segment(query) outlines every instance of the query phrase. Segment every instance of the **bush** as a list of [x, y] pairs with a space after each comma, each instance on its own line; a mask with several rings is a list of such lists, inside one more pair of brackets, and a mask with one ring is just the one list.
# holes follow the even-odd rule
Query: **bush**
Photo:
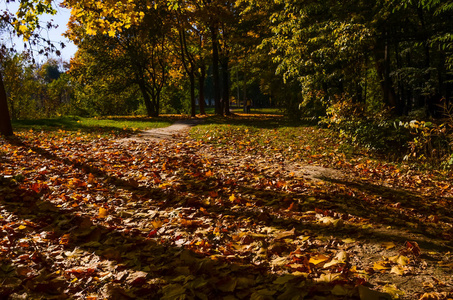
[[441, 125], [430, 122], [413, 120], [409, 121], [403, 121], [393, 118], [389, 110], [383, 109], [372, 112], [367, 112], [363, 104], [352, 103], [347, 97], [337, 99], [327, 110], [325, 118], [322, 118], [320, 123], [339, 132], [352, 142], [383, 154], [392, 159], [398, 159], [423, 165], [427, 167], [444, 168], [453, 168], [453, 127], [450, 125], [453, 121], [453, 117]]

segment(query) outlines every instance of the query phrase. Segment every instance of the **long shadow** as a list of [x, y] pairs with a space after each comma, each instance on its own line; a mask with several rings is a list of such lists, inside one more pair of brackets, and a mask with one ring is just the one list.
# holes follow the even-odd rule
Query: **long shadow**
[[[272, 190], [260, 190], [246, 185], [236, 185], [234, 192], [243, 195], [257, 195], [252, 209], [243, 205], [244, 210], [231, 210], [232, 204], [217, 208], [219, 213], [233, 216], [238, 219], [247, 218], [260, 221], [263, 225], [286, 229], [294, 228], [299, 232], [308, 232], [327, 236], [333, 234], [338, 238], [344, 239], [351, 237], [366, 241], [373, 241], [379, 243], [393, 241], [402, 244], [409, 239], [415, 241], [423, 248], [429, 251], [440, 251], [453, 250], [453, 242], [448, 238], [442, 238], [425, 229], [426, 220], [421, 220], [419, 215], [415, 213], [411, 215], [404, 214], [397, 208], [391, 207], [416, 199], [417, 203], [412, 202], [405, 208], [412, 209], [420, 208], [425, 213], [432, 212], [432, 206], [424, 205], [424, 199], [405, 191], [399, 191], [389, 188], [361, 184], [325, 178], [326, 181], [339, 184], [346, 185], [348, 189], [342, 192], [336, 192], [333, 196], [330, 192], [319, 189], [307, 193], [287, 192], [276, 189]], [[333, 216], [347, 223], [333, 229], [332, 226], [325, 226], [312, 220], [305, 222], [297, 218], [309, 211], [315, 211], [322, 216]], [[207, 190], [207, 186], [216, 186], [215, 179], [209, 180], [211, 184], [198, 181], [188, 177], [183, 180], [197, 190]], [[361, 188], [381, 200], [374, 203], [366, 201], [367, 196], [352, 196], [349, 189], [361, 187]], [[348, 224], [347, 220], [361, 218], [378, 227], [386, 228], [390, 226], [395, 230], [384, 230]], [[282, 213], [292, 215], [287, 209], [292, 203], [298, 203], [292, 210], [293, 217], [283, 217]], [[444, 214], [437, 212], [440, 218], [451, 216], [451, 210], [446, 210]], [[412, 224], [419, 226], [415, 229]]]
[[[419, 215], [402, 215], [398, 209], [392, 209], [391, 206], [400, 203], [407, 208], [428, 213], [436, 213], [440, 216], [451, 217], [452, 213], [446, 208], [434, 212], [433, 206], [425, 203], [425, 199], [406, 191], [368, 184], [356, 183], [334, 179], [324, 178], [325, 180], [334, 184], [346, 186], [347, 189], [334, 194], [322, 193], [298, 195], [304, 199], [315, 196], [320, 200], [327, 200], [319, 203], [313, 202], [305, 206], [300, 201], [298, 206], [300, 210], [329, 209], [337, 212], [371, 220], [375, 224], [380, 224], [384, 226], [393, 226], [401, 230], [417, 233], [421, 233], [432, 238], [437, 238], [422, 228], [427, 220], [420, 220]], [[9, 141], [18, 146], [27, 147], [46, 158], [59, 161], [77, 168], [85, 172], [103, 178], [110, 183], [122, 188], [133, 192], [141, 197], [166, 199], [158, 204], [163, 207], [185, 204], [198, 206], [200, 202], [195, 202], [189, 197], [183, 201], [176, 191], [170, 189], [164, 190], [155, 188], [141, 187], [128, 181], [106, 173], [92, 164], [84, 163], [80, 161], [61, 157], [41, 148], [27, 145], [18, 139], [13, 139]], [[234, 188], [242, 194], [260, 195], [261, 199], [282, 199], [290, 195], [294, 197], [298, 194], [275, 191], [265, 191], [241, 185]], [[183, 184], [192, 186], [195, 190], [208, 192], [220, 189], [216, 180], [207, 180], [203, 182], [188, 176], [181, 178]], [[367, 195], [363, 197], [353, 196], [347, 191], [352, 188], [364, 191], [374, 196], [374, 202], [367, 201]], [[292, 221], [283, 218], [276, 223], [280, 223], [282, 228], [287, 228]], [[192, 161], [192, 168], [201, 169], [203, 164], [199, 161]], [[224, 213], [228, 206], [212, 208]], [[406, 223], [419, 224], [419, 229], [409, 227]], [[261, 205], [257, 202], [256, 205], [266, 208], [267, 204], [265, 200]], [[247, 217], [257, 217], [253, 212]], [[274, 223], [272, 218], [268, 220], [269, 224]], [[390, 237], [383, 236], [383, 240]], [[320, 227], [321, 231], [326, 228]], [[313, 226], [305, 224], [304, 226]], [[431, 245], [437, 248], [439, 246]]]
[[233, 114], [229, 116], [210, 116], [205, 119], [205, 124], [235, 125], [239, 125], [246, 126], [254, 128], [269, 129], [276, 129], [282, 127], [290, 127], [309, 126], [313, 125], [306, 122], [290, 120], [284, 116], [280, 115], [243, 115]]
[[[102, 224], [100, 219], [83, 215], [75, 209], [64, 209], [45, 199], [50, 191], [36, 187], [17, 183], [12, 179], [2, 179], [2, 186], [6, 186], [6, 196], [0, 199], [3, 209], [14, 214], [27, 225], [33, 236], [42, 235], [54, 252], [60, 253], [61, 247], [65, 250], [63, 256], [57, 259], [50, 256], [39, 245], [25, 247], [22, 240], [24, 234], [13, 235], [10, 243], [26, 249], [11, 248], [19, 253], [26, 253], [30, 250], [39, 253], [38, 258], [27, 261], [31, 268], [37, 264], [41, 267], [41, 273], [26, 272], [11, 263], [15, 258], [15, 254], [2, 260], [2, 269], [9, 271], [1, 277], [13, 279], [8, 287], [1, 290], [3, 297], [7, 297], [13, 293], [22, 293], [28, 291], [33, 295], [47, 295], [55, 298], [62, 297], [66, 294], [81, 295], [96, 291], [93, 281], [107, 271], [101, 267], [65, 269], [64, 260], [76, 254], [78, 249], [99, 255], [102, 261], [112, 261], [116, 265], [109, 271], [113, 279], [105, 292], [109, 298], [116, 299], [170, 299], [184, 295], [207, 299], [220, 299], [234, 295], [241, 298], [258, 297], [269, 298], [308, 294], [313, 296], [325, 294], [325, 284], [303, 279], [299, 276], [285, 277], [283, 283], [274, 283], [279, 276], [269, 272], [268, 266], [235, 263], [218, 257], [213, 259], [189, 250], [178, 247], [171, 243], [154, 238], [139, 230], [119, 231], [115, 226], [114, 222]], [[119, 187], [128, 189], [146, 197], [156, 196], [155, 191], [133, 185], [128, 182], [107, 174], [91, 166], [65, 158], [61, 158], [39, 147], [31, 147], [32, 150], [49, 159], [57, 160], [103, 178], [110, 178], [113, 183]], [[23, 147], [28, 146], [15, 139], [16, 145]], [[352, 295], [341, 298], [350, 299], [356, 297]], [[73, 283], [81, 280], [79, 286]], [[159, 191], [158, 196], [166, 196]], [[338, 282], [348, 282], [348, 278]]]
[[[52, 240], [69, 252], [74, 252], [78, 249], [95, 253], [106, 261], [112, 261], [115, 265], [111, 289], [108, 293], [115, 299], [141, 298], [156, 299], [168, 296], [189, 295], [195, 297], [215, 299], [233, 295], [240, 298], [248, 298], [261, 293], [269, 298], [283, 297], [287, 291], [314, 296], [323, 293], [323, 284], [297, 277], [289, 278], [272, 273], [268, 265], [253, 265], [248, 258], [222, 258], [218, 256], [214, 259], [202, 254], [176, 246], [175, 241], [163, 241], [148, 232], [137, 230], [126, 231], [115, 226], [115, 216], [110, 222], [94, 217], [83, 216], [75, 209], [63, 209], [46, 200], [46, 190], [31, 193], [29, 188], [15, 184], [13, 180], [7, 180], [6, 184], [12, 191], [13, 198], [4, 198], [0, 201], [7, 211], [14, 212], [21, 220], [30, 220], [38, 226], [34, 229], [38, 232], [53, 232]], [[110, 183], [119, 188], [128, 190], [138, 198], [154, 201], [163, 208], [174, 208], [182, 206], [198, 208], [202, 205], [209, 213], [229, 215], [237, 219], [251, 219], [260, 224], [288, 230], [294, 228], [299, 232], [311, 231], [315, 235], [319, 234], [332, 235], [338, 238], [353, 237], [363, 241], [385, 241], [394, 240], [403, 242], [406, 237], [384, 232], [377, 232], [372, 229], [348, 225], [333, 229], [318, 223], [308, 222], [274, 213], [283, 207], [278, 203], [269, 207], [266, 198], [284, 198], [291, 194], [294, 199], [301, 199], [298, 212], [319, 208], [325, 211], [330, 209], [367, 218], [377, 216], [372, 220], [381, 224], [400, 226], [400, 229], [411, 229], [406, 225], [378, 219], [379, 215], [389, 212], [379, 207], [379, 203], [364, 205], [362, 199], [342, 193], [329, 197], [327, 193], [319, 195], [315, 192], [299, 194], [273, 190], [263, 192], [256, 188], [239, 184], [234, 187], [235, 191], [245, 194], [261, 194], [263, 202], [257, 208], [240, 210], [229, 204], [221, 207], [205, 205], [176, 191], [142, 187], [108, 173], [94, 165], [59, 156], [39, 147], [33, 147], [17, 139], [10, 142], [19, 147], [29, 148], [43, 157], [70, 165], [87, 174], [89, 173]], [[102, 270], [97, 270], [93, 273], [70, 271], [60, 268], [67, 278], [61, 289], [67, 288], [73, 293], [90, 291], [90, 282], [75, 286], [69, 282], [79, 275], [81, 281], [98, 276]], [[192, 186], [196, 190], [216, 191], [219, 187], [215, 179], [195, 180], [189, 176], [183, 176], [178, 179], [187, 186]], [[20, 279], [19, 287], [3, 293], [19, 292], [26, 288], [30, 289], [37, 293], [41, 291], [49, 292], [49, 285], [26, 283], [32, 281], [38, 281], [45, 277], [26, 278], [14, 276]], [[378, 187], [368, 188], [364, 185], [344, 181], [336, 182], [332, 180], [333, 184], [345, 185], [384, 197], [395, 192], [391, 189], [383, 190]], [[57, 280], [56, 268], [52, 259], [43, 257], [41, 262], [48, 267], [51, 281]], [[427, 249], [438, 250], [444, 246], [434, 241], [419, 240], [420, 244]], [[308, 197], [324, 198], [322, 203], [304, 204]], [[194, 159], [193, 164], [194, 169], [203, 167], [201, 161]], [[285, 283], [275, 283], [278, 278], [285, 278]], [[135, 277], [134, 272], [144, 272]], [[353, 294], [342, 298], [354, 298]], [[412, 215], [409, 220], [414, 221]], [[403, 193], [402, 198], [408, 195]], [[108, 193], [113, 196], [113, 191]]]
[[[272, 211], [276, 207], [282, 207], [272, 201], [272, 206], [268, 206], [266, 199], [283, 199], [288, 196], [300, 198], [298, 207], [301, 212], [317, 209], [334, 211], [341, 214], [360, 217], [369, 220], [374, 224], [384, 226], [392, 226], [403, 232], [410, 232], [427, 236], [432, 241], [417, 239], [418, 243], [431, 250], [438, 250], [447, 244], [432, 240], [439, 238], [423, 228], [427, 220], [420, 220], [419, 215], [415, 214], [410, 215], [402, 214], [399, 209], [394, 209], [391, 205], [402, 204], [404, 207], [429, 214], [436, 214], [442, 217], [451, 217], [452, 212], [446, 208], [435, 211], [432, 205], [425, 203], [425, 199], [409, 192], [370, 184], [364, 184], [329, 178], [323, 178], [328, 182], [347, 187], [333, 194], [320, 191], [299, 195], [295, 193], [281, 192], [277, 190], [261, 190], [242, 185], [238, 185], [233, 188], [241, 194], [261, 195], [253, 205], [260, 207], [257, 211], [247, 210], [239, 212], [230, 210], [232, 205], [227, 203], [222, 206], [206, 207], [218, 213], [235, 215], [242, 214], [247, 218], [260, 219], [267, 225], [273, 225], [280, 228], [289, 228], [294, 227], [302, 231], [308, 229], [314, 232], [326, 233], [331, 232], [331, 228], [310, 222], [302, 224], [296, 220], [280, 217], [276, 219], [272, 217], [263, 217], [262, 210]], [[18, 139], [13, 139], [9, 141], [21, 147], [27, 147], [46, 158], [59, 161], [79, 169], [86, 173], [90, 173], [118, 187], [132, 192], [140, 198], [161, 199], [159, 206], [163, 208], [181, 205], [196, 207], [201, 206], [200, 201], [195, 201], [190, 197], [181, 197], [178, 192], [171, 189], [164, 190], [156, 188], [141, 187], [131, 182], [106, 173], [94, 165], [71, 159], [60, 157], [42, 148], [27, 145]], [[384, 242], [389, 240], [398, 240], [403, 242], [408, 237], [380, 232], [374, 232], [369, 229], [359, 229], [355, 226], [351, 227], [345, 226], [336, 233], [342, 238], [352, 234], [362, 236], [368, 239]], [[207, 193], [221, 189], [216, 179], [209, 179], [202, 181], [189, 176], [182, 176], [183, 186], [192, 186], [192, 190], [203, 191]], [[369, 194], [361, 197], [350, 194], [349, 189], [359, 189]], [[196, 160], [191, 163], [193, 169], [202, 169], [203, 165], [201, 161]], [[303, 200], [313, 197], [319, 200], [305, 205]], [[375, 201], [367, 201], [369, 195], [374, 196]], [[417, 224], [418, 228], [409, 227], [408, 224]], [[447, 241], [453, 247], [453, 241]]]

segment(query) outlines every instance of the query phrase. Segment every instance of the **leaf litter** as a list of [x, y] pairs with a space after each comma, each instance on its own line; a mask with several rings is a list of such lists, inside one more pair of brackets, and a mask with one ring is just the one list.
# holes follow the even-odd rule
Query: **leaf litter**
[[[131, 141], [118, 143], [114, 138], [79, 132], [20, 132], [16, 139], [0, 141], [0, 281], [0, 297], [7, 299], [310, 299], [444, 299], [452, 297], [452, 251], [451, 182], [431, 173], [423, 173], [370, 159], [363, 155], [348, 159], [338, 150], [338, 145], [324, 136], [318, 146], [304, 143], [310, 137], [318, 138], [325, 133], [312, 128], [303, 128], [297, 133], [307, 139], [290, 138], [276, 129], [245, 130], [233, 126], [218, 136], [219, 131], [200, 126], [204, 139], [182, 135], [173, 140]], [[334, 168], [336, 172], [324, 172], [315, 178], [304, 171], [303, 165]], [[258, 134], [266, 138], [255, 141]]]

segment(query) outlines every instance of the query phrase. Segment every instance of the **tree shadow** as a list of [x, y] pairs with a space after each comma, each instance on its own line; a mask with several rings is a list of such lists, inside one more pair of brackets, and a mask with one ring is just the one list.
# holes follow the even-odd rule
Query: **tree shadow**
[[[8, 178], [6, 184], [14, 197], [0, 199], [2, 206], [23, 221], [30, 220], [34, 225], [35, 234], [49, 234], [50, 245], [61, 247], [69, 254], [61, 259], [67, 259], [79, 249], [87, 253], [94, 253], [104, 262], [112, 262], [115, 266], [109, 271], [112, 277], [106, 278], [106, 294], [113, 299], [130, 299], [143, 297], [147, 299], [174, 298], [184, 295], [195, 298], [218, 299], [229, 296], [240, 298], [260, 297], [264, 299], [285, 298], [294, 295], [329, 295], [335, 284], [356, 284], [356, 278], [342, 277], [338, 281], [322, 283], [285, 273], [265, 264], [253, 264], [251, 257], [218, 255], [214, 252], [198, 253], [197, 248], [184, 247], [177, 239], [165, 240], [160, 238], [160, 229], [148, 231], [118, 225], [123, 217], [112, 213], [102, 218], [95, 214], [85, 214], [77, 207], [62, 208], [47, 200], [50, 191], [38, 186], [22, 185]], [[148, 200], [161, 209], [186, 207], [199, 214], [201, 206], [215, 219], [222, 220], [221, 216], [230, 216], [235, 220], [252, 220], [256, 224], [287, 230], [295, 229], [297, 233], [332, 236], [336, 239], [355, 238], [362, 241], [386, 242], [407, 240], [407, 236], [347, 224], [339, 227], [301, 218], [305, 212], [318, 209], [317, 214], [330, 216], [335, 210], [345, 215], [348, 222], [350, 215], [363, 217], [383, 225], [399, 226], [400, 231], [411, 229], [408, 225], [380, 218], [384, 213], [387, 217], [388, 209], [380, 207], [380, 203], [364, 202], [363, 198], [351, 195], [345, 190], [339, 189], [334, 196], [315, 190], [304, 193], [274, 189], [264, 191], [258, 188], [240, 184], [236, 184], [231, 188], [238, 193], [260, 195], [252, 208], [247, 207], [247, 203], [216, 205], [205, 204], [186, 193], [189, 185], [191, 191], [216, 191], [220, 188], [215, 178], [196, 179], [188, 171], [186, 176], [178, 175], [183, 189], [162, 189], [140, 186], [135, 182], [123, 179], [89, 163], [60, 156], [40, 147], [31, 146], [19, 139], [12, 139], [11, 144], [31, 150], [45, 158], [74, 167], [86, 175], [91, 174], [111, 186], [105, 192], [109, 198], [115, 198], [116, 189], [129, 190], [139, 206], [144, 206]], [[85, 269], [67, 269], [63, 266], [57, 266], [52, 258], [41, 256], [42, 264], [48, 268], [47, 275], [51, 283], [64, 278], [61, 291], [69, 290], [72, 294], [94, 292], [101, 283], [92, 284], [107, 271], [98, 265], [93, 271]], [[27, 284], [27, 282], [46, 279], [38, 275], [31, 278], [20, 277], [20, 288], [12, 291], [18, 292], [28, 289], [36, 293], [43, 292], [50, 294], [52, 285]], [[329, 180], [334, 184], [362, 190], [384, 198], [395, 191], [343, 181]], [[298, 205], [292, 212], [280, 213], [289, 206], [279, 202], [269, 203], [269, 199], [284, 199], [288, 197]], [[268, 253], [278, 257], [291, 256], [291, 252], [297, 250], [297, 245], [281, 250], [275, 249]], [[427, 249], [437, 250], [443, 246], [436, 241], [416, 240]], [[199, 158], [192, 157], [192, 169], [200, 169], [203, 164]], [[347, 299], [357, 297], [356, 291], [338, 298]], [[310, 265], [301, 266], [302, 271], [308, 272]], [[77, 285], [71, 282], [75, 278], [83, 284]], [[408, 220], [415, 221], [415, 216], [410, 216]], [[56, 275], [57, 270], [65, 275]], [[404, 192], [400, 197], [405, 198]]]
[[314, 125], [301, 121], [297, 121], [291, 120], [282, 115], [253, 114], [249, 115], [237, 114], [232, 114], [228, 116], [215, 116], [217, 115], [210, 116], [205, 119], [205, 124], [230, 125], [245, 126], [254, 128], [265, 129], [276, 129], [282, 127], [289, 127], [310, 126]]
[[[243, 298], [257, 297], [264, 299], [302, 295], [328, 295], [332, 287], [332, 283], [320, 283], [307, 279], [303, 276], [283, 275], [285, 280], [274, 283], [281, 275], [271, 272], [269, 266], [250, 264], [249, 260], [244, 260], [219, 256], [212, 258], [196, 251], [176, 246], [175, 241], [162, 240], [154, 233], [134, 229], [126, 230], [115, 226], [120, 217], [115, 216], [108, 220], [106, 218], [87, 214], [75, 207], [62, 208], [47, 200], [51, 192], [45, 185], [23, 182], [18, 178], [1, 178], [2, 194], [0, 203], [5, 212], [12, 213], [17, 219], [4, 225], [14, 229], [8, 234], [10, 254], [1, 261], [2, 279], [9, 284], [2, 287], [0, 296], [5, 297], [14, 294], [23, 294], [29, 297], [44, 296], [50, 299], [61, 299], [68, 295], [86, 296], [107, 281], [103, 290], [104, 296], [113, 299], [172, 299], [184, 296], [205, 299], [222, 299], [228, 296]], [[81, 171], [107, 180], [118, 188], [122, 188], [132, 191], [137, 198], [144, 198], [161, 203], [164, 197], [167, 207], [181, 204], [181, 199], [175, 202], [171, 200], [172, 193], [142, 187], [108, 174], [97, 168], [68, 158], [63, 158], [39, 147], [31, 147], [17, 139], [13, 139], [14, 145], [30, 149], [46, 158], [75, 167]], [[94, 261], [93, 252], [98, 258], [96, 263], [88, 262], [87, 266], [64, 262], [74, 257], [84, 260], [91, 256]], [[27, 236], [42, 237], [38, 242], [23, 242]], [[349, 299], [356, 298], [356, 292], [351, 289], [351, 294], [340, 298]], [[350, 280], [346, 278], [337, 280], [337, 284], [351, 284]], [[45, 247], [49, 247], [60, 257], [52, 257]], [[18, 266], [17, 261], [19, 255], [23, 261]], [[110, 191], [109, 195], [114, 196], [114, 191]], [[106, 263], [112, 267], [105, 268]], [[21, 230], [18, 226], [25, 226]]]

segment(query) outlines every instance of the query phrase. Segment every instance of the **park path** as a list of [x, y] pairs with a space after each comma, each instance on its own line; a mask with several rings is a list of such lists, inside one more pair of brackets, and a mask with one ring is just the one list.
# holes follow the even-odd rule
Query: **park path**
[[168, 140], [180, 138], [187, 135], [190, 128], [196, 125], [201, 124], [202, 120], [198, 119], [188, 119], [184, 120], [178, 120], [173, 124], [167, 127], [150, 129], [148, 130], [142, 131], [139, 133], [130, 137], [126, 138], [119, 139], [118, 142], [122, 143], [127, 142], [144, 142], [153, 141]]
[[[284, 162], [279, 164], [271, 163], [266, 159], [248, 156], [238, 157], [232, 157], [228, 155], [220, 158], [217, 154], [217, 159], [226, 164], [238, 166], [246, 162], [260, 166], [262, 170], [267, 170], [267, 172], [272, 173], [278, 170], [285, 173], [292, 173], [297, 177], [303, 177], [315, 181], [322, 181], [328, 179], [338, 179], [343, 178], [343, 174], [338, 170], [321, 166], [311, 165], [304, 165]], [[127, 138], [119, 139], [118, 142], [123, 143], [133, 142], [138, 143], [167, 141], [172, 140], [176, 141], [187, 137], [190, 129], [194, 126], [201, 124], [204, 120], [196, 119], [187, 119], [183, 120], [179, 120], [167, 127], [157, 128], [146, 130]], [[204, 155], [210, 156], [209, 149], [204, 149]]]

